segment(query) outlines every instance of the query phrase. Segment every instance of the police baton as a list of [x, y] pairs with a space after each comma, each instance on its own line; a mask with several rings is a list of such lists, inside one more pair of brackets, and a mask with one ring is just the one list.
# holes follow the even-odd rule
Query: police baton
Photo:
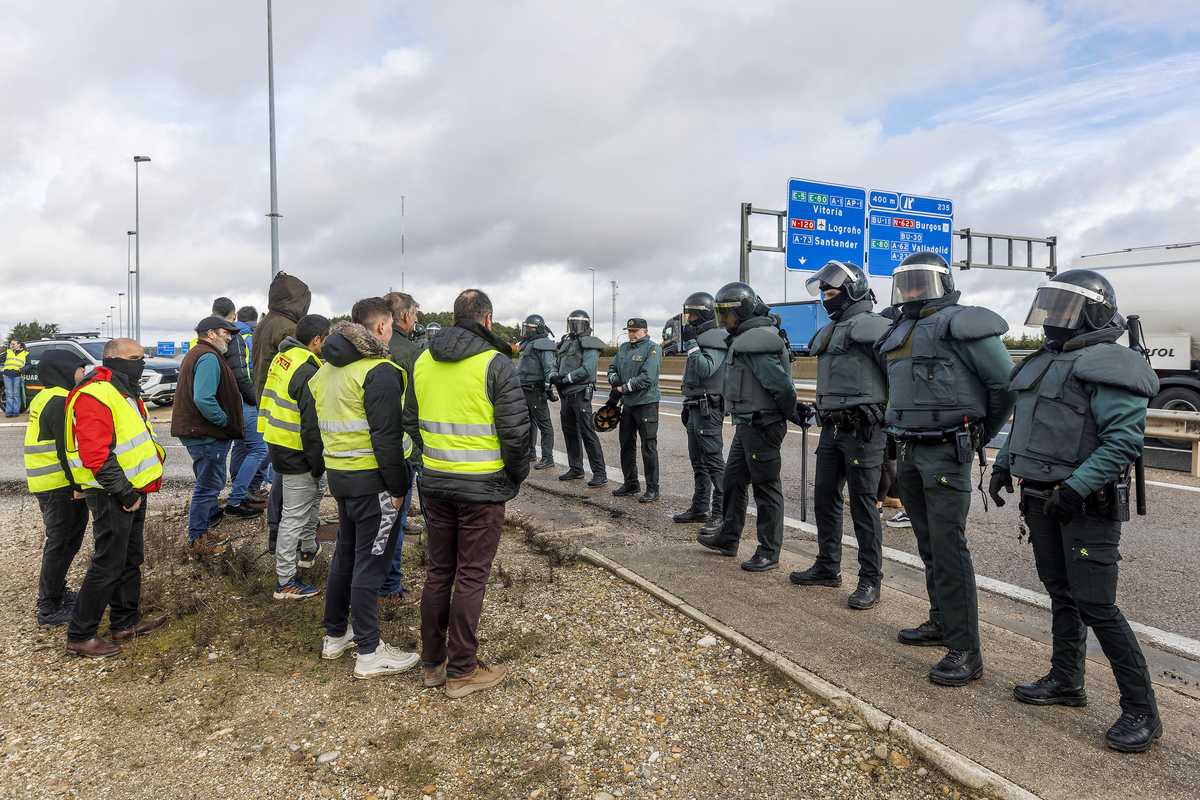
[[800, 518], [801, 522], [806, 522], [807, 512], [807, 468], [808, 454], [807, 450], [808, 430], [809, 426], [806, 421], [801, 425], [802, 437], [801, 474], [802, 491], [801, 495]]
[[[1134, 463], [1134, 477], [1136, 493], [1136, 514], [1144, 517], [1147, 513], [1147, 505], [1145, 495], [1145, 472], [1143, 456], [1140, 452]], [[1139, 315], [1130, 315], [1127, 319], [1127, 325], [1129, 336], [1129, 347], [1144, 356], [1149, 363], [1151, 357], [1142, 344], [1143, 335]]]

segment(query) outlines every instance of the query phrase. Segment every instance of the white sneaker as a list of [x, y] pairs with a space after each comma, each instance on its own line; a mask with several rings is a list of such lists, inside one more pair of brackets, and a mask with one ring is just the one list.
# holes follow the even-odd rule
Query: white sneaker
[[911, 522], [904, 510], [900, 510], [894, 517], [886, 521], [886, 526], [894, 528], [911, 528], [912, 526]]
[[331, 660], [339, 658], [347, 649], [357, 647], [354, 641], [354, 632], [352, 626], [348, 624], [344, 635], [340, 637], [332, 637], [328, 635], [324, 636], [323, 639], [321, 658]]
[[406, 652], [380, 641], [375, 652], [369, 656], [359, 655], [357, 659], [353, 675], [357, 679], [363, 679], [379, 675], [398, 674], [411, 668], [419, 662], [419, 654], [411, 652]]

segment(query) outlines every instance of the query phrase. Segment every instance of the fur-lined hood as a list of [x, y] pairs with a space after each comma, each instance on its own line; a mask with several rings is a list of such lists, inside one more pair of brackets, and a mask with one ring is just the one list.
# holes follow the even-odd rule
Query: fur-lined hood
[[363, 358], [386, 359], [390, 357], [387, 345], [375, 336], [363, 326], [349, 321], [340, 321], [332, 325], [330, 333], [322, 348], [322, 356], [334, 366], [343, 367]]

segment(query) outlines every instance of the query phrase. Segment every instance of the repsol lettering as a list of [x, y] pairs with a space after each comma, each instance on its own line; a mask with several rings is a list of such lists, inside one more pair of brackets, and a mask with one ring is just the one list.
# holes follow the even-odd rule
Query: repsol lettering
[[1172, 358], [1175, 356], [1174, 352], [1174, 348], [1154, 348], [1148, 350], [1150, 357], [1159, 357]]

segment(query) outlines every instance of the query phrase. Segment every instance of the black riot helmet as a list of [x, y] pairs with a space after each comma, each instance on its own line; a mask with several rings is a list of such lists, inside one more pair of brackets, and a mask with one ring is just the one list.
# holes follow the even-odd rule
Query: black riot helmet
[[588, 334], [591, 330], [590, 317], [588, 313], [580, 308], [571, 312], [567, 320], [569, 334], [576, 337]]
[[1074, 334], [1101, 329], [1111, 325], [1117, 313], [1115, 292], [1109, 281], [1101, 275], [1091, 270], [1078, 269], [1067, 271], [1039, 284], [1036, 294], [1025, 323], [1029, 327], [1045, 327], [1049, 333], [1050, 329]]
[[547, 330], [544, 318], [540, 315], [536, 314], [531, 314], [524, 320], [523, 327], [523, 331], [526, 338], [531, 338], [534, 336], [546, 334]]
[[891, 301], [893, 305], [909, 302], [933, 300], [955, 292], [951, 270], [943, 257], [933, 251], [922, 251], [913, 254], [904, 259], [893, 273], [893, 289]]
[[856, 264], [831, 260], [806, 281], [805, 286], [811, 296], [819, 296], [825, 289], [840, 289], [853, 303], [869, 297], [871, 292], [867, 277], [863, 270]]
[[414, 342], [426, 338], [426, 329], [424, 325], [419, 323], [415, 324], [410, 332], [410, 337]]
[[[698, 326], [715, 319], [712, 295], [705, 292], [696, 292], [686, 298], [683, 305], [683, 324]], [[693, 314], [697, 319], [693, 322], [690, 318]]]
[[[722, 287], [714, 297], [713, 306], [718, 319], [718, 325], [723, 328], [736, 327], [757, 314], [769, 311], [762, 303], [753, 289], [747, 284], [739, 282], [733, 282]], [[721, 320], [721, 315], [735, 314], [737, 323], [731, 327]]]

